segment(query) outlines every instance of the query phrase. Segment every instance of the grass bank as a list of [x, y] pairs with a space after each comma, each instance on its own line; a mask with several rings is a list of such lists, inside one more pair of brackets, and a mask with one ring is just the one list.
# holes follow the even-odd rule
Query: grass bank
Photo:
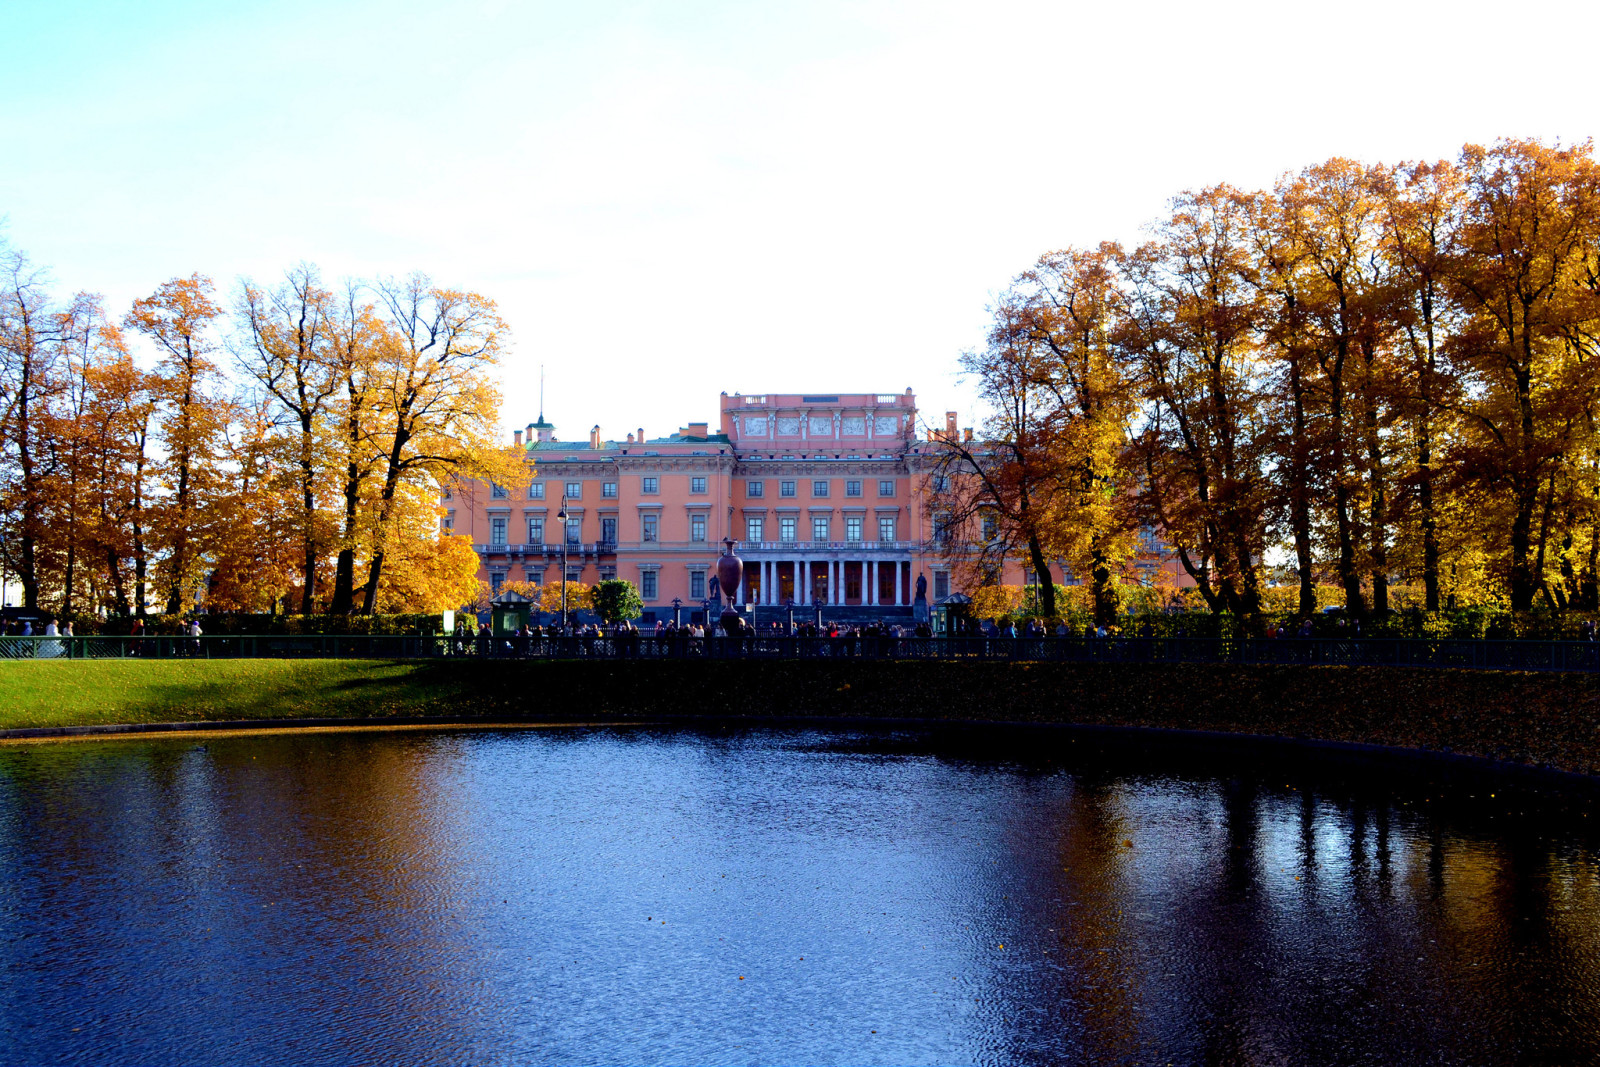
[[1203, 730], [1446, 751], [1600, 775], [1600, 676], [1360, 667], [1286, 667], [1202, 665], [757, 661], [743, 663], [275, 660], [203, 661], [37, 661], [0, 663], [0, 729], [121, 723], [428, 716], [505, 721], [626, 720], [688, 715], [731, 717], [799, 716], [990, 720]]

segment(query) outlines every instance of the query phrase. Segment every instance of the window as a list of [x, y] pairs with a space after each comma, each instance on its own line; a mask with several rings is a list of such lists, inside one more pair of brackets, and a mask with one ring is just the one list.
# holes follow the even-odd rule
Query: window
[[527, 523], [527, 543], [533, 545], [543, 544], [544, 538], [544, 518], [528, 518]]
[[[568, 584], [581, 583], [582, 579], [582, 567], [569, 567], [566, 571]], [[569, 597], [569, 607], [573, 604]]]
[[617, 518], [614, 516], [604, 516], [601, 520], [601, 540], [614, 545], [617, 539]]
[[706, 594], [706, 574], [702, 571], [692, 571], [690, 575], [689, 592], [691, 599], [704, 599]]
[[895, 482], [891, 479], [883, 479], [878, 481], [878, 495], [881, 497], [893, 497], [895, 494]]
[[618, 494], [618, 483], [614, 482], [604, 482], [602, 485], [602, 497], [612, 499], [617, 498]]
[[780, 541], [791, 542], [796, 541], [797, 533], [797, 520], [793, 517], [780, 518]]
[[896, 519], [892, 517], [880, 517], [878, 521], [878, 540], [892, 543], [896, 538]]
[[453, 499], [453, 494], [451, 489], [447, 486], [442, 488], [442, 499], [447, 501]]
[[658, 516], [652, 513], [646, 513], [641, 518], [641, 536], [643, 541], [648, 542], [658, 541]]
[[493, 517], [490, 522], [491, 537], [490, 544], [498, 546], [507, 544], [507, 519], [503, 517]]
[[944, 544], [950, 539], [950, 515], [946, 512], [936, 512], [932, 517], [932, 539], [935, 544]]
[[949, 477], [943, 474], [933, 475], [931, 482], [933, 492], [946, 492], [949, 488]]
[[992, 511], [985, 511], [982, 516], [981, 521], [982, 538], [986, 541], [994, 541], [998, 535], [998, 518]]
[[641, 572], [640, 592], [643, 599], [650, 600], [656, 599], [658, 594], [658, 575], [656, 571], [649, 570]]
[[829, 532], [830, 520], [826, 517], [813, 517], [813, 528], [812, 541], [825, 541], [829, 540]]
[[845, 493], [847, 497], [859, 497], [863, 495], [863, 483], [859, 480], [847, 480], [845, 488]]
[[565, 483], [565, 494], [569, 499], [576, 500], [581, 499], [582, 491], [582, 482], [571, 481]]
[[495, 483], [491, 483], [491, 496], [495, 499], [505, 499], [509, 498], [509, 490], [505, 487]]
[[848, 517], [846, 520], [846, 540], [854, 542], [862, 540], [862, 519], [859, 517]]
[[696, 514], [691, 516], [691, 541], [702, 542], [706, 540], [706, 516], [702, 514]]
[[581, 519], [575, 518], [568, 518], [565, 531], [567, 545], [579, 544], [581, 537]]
[[498, 596], [501, 591], [506, 575], [501, 572], [491, 572], [490, 579], [492, 596]]
[[949, 573], [945, 571], [935, 571], [934, 576], [933, 588], [935, 601], [942, 600], [949, 596]]
[[707, 491], [707, 478], [704, 476], [693, 476], [691, 479], [691, 494], [705, 494]]
[[617, 576], [616, 566], [602, 566], [598, 568], [599, 577], [601, 581], [615, 580]]
[[760, 542], [763, 540], [764, 528], [764, 520], [761, 518], [747, 518], [747, 540], [751, 542]]
[[540, 481], [534, 481], [529, 484], [527, 491], [527, 498], [533, 500], [540, 500], [545, 499], [545, 483]]
[[796, 481], [785, 480], [780, 482], [780, 497], [796, 497]]
[[759, 498], [764, 496], [764, 482], [759, 480], [751, 480], [746, 483], [747, 496], [753, 498]]
[[827, 497], [829, 494], [829, 483], [825, 480], [814, 480], [812, 484], [812, 493], [813, 497]]
[[449, 511], [443, 518], [442, 524], [444, 530], [453, 530], [454, 522], [454, 511]]
[[659, 491], [659, 479], [655, 476], [646, 476], [641, 479], [641, 490], [643, 494], [650, 495], [656, 495]]
[[524, 573], [526, 582], [532, 585], [539, 585], [542, 580], [542, 568], [536, 569], [532, 567], [526, 567]]

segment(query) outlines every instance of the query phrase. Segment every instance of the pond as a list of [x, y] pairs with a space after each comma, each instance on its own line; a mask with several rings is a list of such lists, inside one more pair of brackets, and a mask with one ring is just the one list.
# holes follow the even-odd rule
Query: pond
[[1199, 1064], [1579, 1063], [1600, 1059], [1600, 858], [1586, 803], [1540, 798], [1487, 777], [1439, 779], [1429, 767], [1356, 768], [1290, 750], [1203, 752], [1182, 741], [1044, 731], [631, 727], [113, 740], [0, 747], [0, 1063], [769, 1063], [773, 1062]]

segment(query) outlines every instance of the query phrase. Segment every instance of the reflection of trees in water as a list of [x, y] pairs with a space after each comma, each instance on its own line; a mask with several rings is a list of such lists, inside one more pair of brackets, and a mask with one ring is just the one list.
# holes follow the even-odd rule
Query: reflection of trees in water
[[[379, 1043], [389, 1059], [469, 1058], [481, 1039], [482, 953], [459, 891], [463, 870], [447, 787], [452, 762], [430, 748], [444, 740], [332, 736], [123, 742], [2, 752], [9, 822], [31, 830], [7, 841], [5, 864], [14, 872], [50, 872], [39, 887], [26, 920], [52, 949], [40, 960], [70, 1003], [74, 985], [104, 1027], [117, 1026], [123, 1048], [198, 1010], [222, 1016], [194, 1058], [294, 1059], [296, 1054], [371, 1059]], [[249, 1038], [276, 1031], [267, 1020], [297, 1017], [316, 1021], [265, 1045]], [[33, 752], [50, 765], [48, 773], [28, 774]], [[295, 1046], [294, 1033], [315, 1041]]]

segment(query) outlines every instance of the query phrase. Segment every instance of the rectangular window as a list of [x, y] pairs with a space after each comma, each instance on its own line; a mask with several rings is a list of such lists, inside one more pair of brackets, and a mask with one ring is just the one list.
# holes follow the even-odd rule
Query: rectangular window
[[814, 480], [812, 484], [812, 493], [813, 497], [827, 497], [829, 494], [829, 483], [825, 480]]
[[655, 570], [641, 571], [640, 593], [642, 598], [646, 600], [653, 600], [657, 598], [658, 592], [658, 575]]
[[658, 516], [652, 513], [647, 513], [641, 516], [641, 539], [646, 542], [654, 542], [658, 540]]
[[527, 523], [527, 543], [533, 545], [544, 544], [544, 518], [528, 518]]
[[604, 482], [602, 485], [602, 498], [613, 499], [618, 497], [618, 483], [614, 482]]
[[601, 540], [614, 545], [617, 539], [617, 518], [614, 516], [604, 516], [601, 520]]
[[691, 515], [691, 541], [702, 542], [706, 540], [706, 516], [701, 514]]
[[545, 498], [545, 483], [540, 481], [530, 482], [527, 491], [527, 498], [533, 500], [541, 500]]
[[863, 483], [859, 480], [847, 480], [845, 490], [847, 497], [859, 497], [863, 495]]
[[493, 517], [490, 522], [491, 537], [490, 544], [499, 546], [507, 544], [507, 519], [503, 517]]
[[759, 498], [764, 496], [764, 482], [759, 480], [751, 480], [746, 483], [747, 496], [753, 498]]
[[780, 482], [780, 497], [796, 497], [796, 481], [785, 480]]
[[[569, 584], [578, 583], [582, 581], [582, 567], [569, 567], [567, 571], [567, 580]], [[572, 603], [569, 597], [569, 609]]]
[[495, 483], [491, 483], [491, 496], [495, 499], [504, 499], [509, 498], [509, 490], [505, 487]]
[[878, 481], [878, 495], [881, 497], [893, 497], [895, 494], [895, 482], [890, 479], [883, 479]]
[[850, 517], [846, 519], [846, 540], [854, 542], [862, 540], [862, 519], [858, 517]]
[[780, 519], [780, 540], [787, 542], [792, 542], [796, 540], [797, 534], [797, 520], [794, 518], [787, 517]]
[[537, 569], [530, 567], [525, 569], [525, 581], [532, 585], [539, 585], [542, 580], [542, 569]]
[[505, 573], [497, 572], [491, 572], [490, 580], [492, 596], [498, 596], [500, 592], [506, 577]]
[[764, 520], [761, 518], [747, 518], [747, 541], [754, 542], [760, 543], [763, 539], [764, 529]]
[[707, 478], [704, 476], [693, 476], [691, 479], [691, 494], [705, 494], [707, 491]]
[[982, 516], [981, 525], [983, 541], [992, 541], [998, 536], [998, 523], [997, 516], [992, 512], [985, 512]]
[[932, 517], [932, 541], [937, 544], [945, 544], [950, 538], [950, 515], [945, 512], [935, 512]]
[[445, 530], [453, 530], [454, 522], [454, 512], [452, 511], [446, 514], [443, 518], [442, 525]]
[[447, 501], [453, 499], [453, 494], [451, 489], [447, 486], [442, 488], [442, 498]]
[[830, 520], [826, 517], [813, 517], [813, 530], [812, 541], [825, 541], [829, 540], [829, 532]]
[[582, 482], [571, 481], [565, 483], [565, 494], [569, 499], [574, 500], [581, 499], [582, 487]]
[[601, 581], [615, 580], [617, 575], [615, 566], [603, 566], [598, 568], [599, 576]]
[[949, 596], [949, 573], [945, 571], [936, 571], [934, 575], [933, 590], [935, 601], [942, 600]]
[[580, 543], [581, 537], [581, 519], [575, 518], [569, 518], [567, 522], [565, 531], [567, 544], [571, 545]]
[[932, 490], [935, 492], [946, 492], [949, 488], [949, 479], [947, 475], [939, 474], [932, 477]]
[[704, 599], [706, 594], [706, 574], [702, 571], [691, 571], [690, 576], [689, 592], [691, 599]]
[[656, 495], [659, 491], [659, 479], [655, 476], [646, 476], [641, 478], [641, 490], [644, 495]]
[[878, 540], [892, 543], [896, 538], [896, 519], [892, 517], [880, 517], [878, 521]]

